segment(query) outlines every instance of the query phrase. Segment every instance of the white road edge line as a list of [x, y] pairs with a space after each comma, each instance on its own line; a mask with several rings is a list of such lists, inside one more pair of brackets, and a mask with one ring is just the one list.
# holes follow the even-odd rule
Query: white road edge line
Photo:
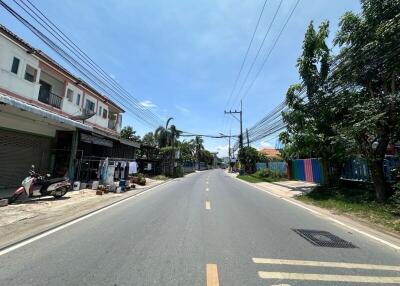
[[317, 211], [307, 207], [299, 203], [298, 203], [286, 198], [284, 198], [271, 192], [249, 183], [236, 178], [233, 178], [239, 181], [271, 195], [277, 198], [279, 198], [291, 204], [295, 205], [304, 209], [322, 218], [329, 220], [342, 226], [352, 230], [359, 233], [372, 239], [388, 246], [396, 250], [400, 250], [400, 246], [394, 244], [390, 242], [373, 235], [364, 231], [358, 229], [354, 227], [340, 221], [334, 218], [328, 217], [320, 212]]
[[1, 256], [22, 247], [40, 239], [50, 235], [61, 230], [95, 215], [126, 202], [129, 200], [136, 198], [165, 184], [162, 184], [152, 187], [142, 192], [119, 201], [88, 214], [66, 223], [62, 225], [33, 237], [8, 247], [0, 251], [0, 256]]

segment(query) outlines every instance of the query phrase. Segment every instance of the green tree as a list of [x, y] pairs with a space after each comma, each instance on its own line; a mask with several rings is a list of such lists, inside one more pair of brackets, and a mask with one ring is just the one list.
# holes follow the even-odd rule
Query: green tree
[[[306, 157], [321, 157], [323, 160], [328, 180], [328, 184], [336, 182], [339, 178], [341, 162], [345, 154], [345, 150], [344, 145], [335, 127], [335, 123], [339, 116], [337, 110], [331, 107], [335, 106], [335, 97], [329, 96], [330, 81], [329, 74], [331, 57], [326, 41], [329, 34], [329, 22], [323, 22], [319, 27], [318, 32], [314, 28], [313, 22], [311, 22], [305, 34], [303, 45], [303, 51], [297, 62], [300, 76], [303, 82], [302, 84], [294, 84], [288, 90], [286, 97], [286, 102], [289, 108], [287, 112], [283, 112], [283, 119], [287, 126], [287, 130], [280, 135], [280, 140], [287, 145], [284, 152], [286, 159]], [[328, 162], [336, 172], [332, 173], [328, 171]], [[305, 96], [301, 95], [305, 90]]]
[[156, 147], [158, 143], [157, 142], [156, 138], [153, 132], [149, 132], [145, 134], [142, 139], [142, 143], [149, 146]]
[[134, 131], [132, 126], [126, 126], [121, 130], [120, 134], [120, 138], [132, 141], [136, 141], [138, 142], [140, 141], [140, 137], [139, 135], [135, 135], [136, 133], [136, 131]]
[[201, 136], [196, 136], [195, 139], [192, 139], [193, 144], [194, 142], [195, 148], [195, 152], [197, 160], [198, 165], [198, 169], [200, 169], [200, 163], [201, 159], [200, 157], [201, 153], [204, 149], [204, 144], [203, 146], [204, 141]]
[[184, 161], [188, 161], [192, 162], [195, 161], [196, 157], [196, 147], [193, 140], [187, 141], [183, 140], [185, 141], [179, 142], [179, 147], [181, 154], [181, 160]]
[[238, 154], [238, 158], [242, 166], [243, 164], [246, 173], [252, 173], [256, 172], [256, 164], [260, 157], [259, 153], [255, 148], [251, 147], [244, 147], [239, 150]]
[[383, 170], [383, 163], [388, 144], [399, 139], [400, 122], [399, 118], [400, 112], [400, 66], [399, 62], [400, 54], [399, 44], [400, 40], [400, 0], [361, 0], [362, 10], [361, 15], [350, 12], [345, 13], [341, 19], [338, 32], [335, 39], [335, 44], [341, 48], [338, 58], [339, 63], [334, 75], [335, 86], [340, 86], [340, 106], [348, 110], [348, 115], [339, 124], [343, 137], [347, 138], [353, 149], [363, 154], [368, 160], [377, 200], [384, 201], [388, 195], [388, 189], [386, 185]]

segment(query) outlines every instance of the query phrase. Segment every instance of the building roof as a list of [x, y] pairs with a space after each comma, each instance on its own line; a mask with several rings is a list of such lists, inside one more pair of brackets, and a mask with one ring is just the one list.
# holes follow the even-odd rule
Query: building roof
[[280, 155], [281, 155], [279, 150], [272, 148], [263, 148], [258, 151], [268, 157], [280, 157]]
[[82, 86], [89, 90], [104, 100], [104, 102], [107, 102], [120, 111], [123, 112], [125, 111], [121, 107], [105, 96], [103, 95], [86, 82], [80, 78], [75, 76], [69, 71], [41, 50], [36, 49], [28, 43], [5, 27], [5, 26], [0, 24], [0, 33], [5, 35], [11, 38], [25, 48], [26, 50], [35, 55], [39, 58], [44, 62], [50, 65], [66, 74], [70, 77], [74, 79], [75, 82], [79, 82]]
[[15, 97], [8, 96], [4, 94], [0, 93], [0, 103], [5, 104], [12, 106], [21, 110], [28, 111], [34, 114], [41, 116], [41, 117], [53, 120], [57, 122], [85, 130], [89, 131], [93, 131], [93, 127], [89, 125], [81, 123], [58, 114], [54, 113], [42, 108], [33, 105], [14, 98]]

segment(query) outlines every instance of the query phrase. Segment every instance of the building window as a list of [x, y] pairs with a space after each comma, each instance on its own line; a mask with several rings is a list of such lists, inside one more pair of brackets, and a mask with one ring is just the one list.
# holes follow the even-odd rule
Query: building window
[[24, 75], [25, 80], [32, 82], [35, 82], [36, 80], [36, 78], [37, 70], [31, 66], [30, 65], [26, 65], [25, 76]]
[[103, 113], [102, 116], [104, 119], [108, 119], [107, 118], [108, 111], [105, 109], [103, 109]]
[[69, 102], [73, 102], [73, 90], [69, 89], [67, 89], [67, 96], [66, 94], [67, 99]]
[[18, 74], [18, 72], [20, 61], [18, 58], [14, 57], [13, 60], [11, 70], [12, 73], [17, 74]]
[[76, 105], [80, 106], [78, 105], [80, 105], [81, 94], [79, 93], [77, 94]]
[[95, 103], [87, 99], [86, 101], [86, 105], [85, 106], [86, 112], [89, 112], [93, 113], [95, 109]]
[[99, 116], [101, 116], [102, 112], [102, 106], [100, 106], [99, 109]]

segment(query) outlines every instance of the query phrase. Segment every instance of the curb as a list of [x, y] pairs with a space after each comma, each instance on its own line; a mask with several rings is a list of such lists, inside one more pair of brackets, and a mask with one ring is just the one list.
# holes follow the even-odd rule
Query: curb
[[[375, 241], [390, 247], [399, 252], [400, 252], [400, 243], [399, 239], [397, 235], [386, 232], [382, 235], [381, 233], [375, 233], [380, 230], [371, 227], [349, 217], [337, 215], [332, 213], [328, 210], [311, 204], [307, 204], [292, 198], [281, 196], [270, 191], [259, 187], [253, 184], [229, 175], [227, 176], [250, 186], [266, 193], [278, 199], [284, 200], [284, 201], [308, 211], [313, 215], [318, 217], [332, 222], [344, 228], [349, 229], [358, 233]], [[347, 222], [343, 222], [347, 220]]]
[[143, 193], [144, 192], [149, 191], [157, 187], [161, 186], [170, 182], [174, 181], [176, 179], [169, 179], [164, 181], [157, 185], [146, 188], [132, 195], [128, 196], [122, 198], [100, 207], [89, 211], [72, 218], [66, 220], [46, 228], [37, 232], [32, 233], [22, 238], [17, 241], [10, 242], [0, 246], [0, 252], [1, 252], [12, 247], [16, 245], [24, 242], [42, 234], [60, 227], [69, 223], [73, 221], [84, 217], [98, 211], [131, 198]]

